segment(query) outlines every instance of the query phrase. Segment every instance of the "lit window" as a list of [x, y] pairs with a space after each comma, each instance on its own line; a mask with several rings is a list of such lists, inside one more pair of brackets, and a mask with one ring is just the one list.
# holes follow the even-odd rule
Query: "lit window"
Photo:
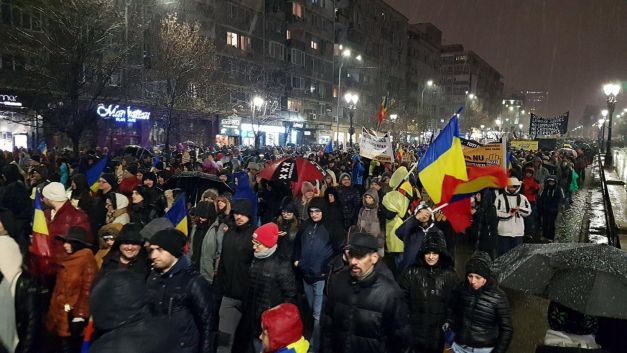
[[227, 32], [227, 37], [226, 39], [227, 45], [235, 47], [238, 47], [238, 34], [231, 32]]
[[317, 50], [319, 46], [317, 41], [311, 40], [310, 45], [311, 48], [315, 50]]
[[301, 4], [294, 2], [292, 4], [292, 14], [297, 17], [302, 18], [303, 18], [303, 9]]
[[289, 40], [293, 37], [291, 37], [291, 32], [290, 30], [286, 30], [286, 39]]
[[288, 98], [288, 102], [287, 107], [289, 111], [300, 111], [301, 107], [302, 109], [302, 104], [300, 100]]

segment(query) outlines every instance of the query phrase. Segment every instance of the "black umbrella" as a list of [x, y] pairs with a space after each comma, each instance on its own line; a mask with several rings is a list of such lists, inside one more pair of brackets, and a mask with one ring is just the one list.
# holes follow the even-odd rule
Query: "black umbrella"
[[201, 172], [184, 172], [174, 176], [169, 179], [166, 184], [168, 188], [179, 188], [183, 190], [187, 196], [187, 201], [196, 204], [199, 200], [205, 190], [212, 188], [217, 190], [220, 195], [227, 192], [232, 193], [232, 189], [225, 183], [219, 180], [217, 176]]
[[496, 260], [493, 265], [493, 269], [501, 286], [550, 299], [587, 315], [627, 319], [627, 252], [605, 244], [567, 243], [569, 244], [524, 244], [512, 250]]

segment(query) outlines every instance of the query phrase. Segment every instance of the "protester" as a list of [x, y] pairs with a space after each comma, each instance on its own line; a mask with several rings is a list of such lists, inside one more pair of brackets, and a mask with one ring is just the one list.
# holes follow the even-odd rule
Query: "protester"
[[108, 193], [114, 193], [117, 186], [117, 180], [114, 174], [110, 173], [103, 173], [100, 177], [98, 183], [98, 192], [94, 200], [92, 211], [89, 215], [91, 225], [92, 233], [96, 234], [101, 227], [106, 224], [107, 213], [106, 200], [109, 198]]
[[208, 282], [193, 269], [187, 257], [183, 256], [183, 251], [186, 241], [184, 234], [174, 229], [166, 229], [158, 232], [151, 238], [150, 249], [150, 257], [153, 268], [147, 281], [147, 288], [150, 312], [156, 317], [168, 319], [169, 327], [174, 333], [177, 343], [177, 349], [170, 352], [191, 353], [208, 353], [213, 351], [214, 338], [210, 332], [211, 315], [213, 311], [212, 290]]
[[294, 203], [296, 206], [296, 212], [298, 215], [300, 221], [303, 222], [309, 219], [309, 215], [307, 211], [310, 202], [315, 195], [317, 191], [314, 185], [307, 181], [304, 181], [301, 187], [301, 196], [295, 199]]
[[530, 215], [532, 211], [530, 203], [525, 196], [520, 194], [521, 184], [517, 178], [511, 177], [508, 182], [508, 185], [500, 195], [498, 195], [495, 201], [497, 216], [499, 220], [498, 227], [498, 240], [499, 254], [501, 255], [523, 243], [523, 239], [525, 228], [524, 218]]
[[279, 228], [278, 238], [277, 247], [278, 245], [277, 251], [282, 258], [290, 260], [292, 257], [295, 239], [298, 233], [300, 224], [297, 215], [296, 207], [295, 206], [291, 199], [286, 197], [283, 200], [281, 204], [281, 215], [277, 218], [276, 222]]
[[71, 226], [65, 235], [54, 236], [61, 241], [66, 255], [59, 259], [56, 280], [45, 324], [47, 331], [53, 338], [53, 342], [59, 346], [62, 352], [73, 353], [79, 352], [84, 329], [90, 316], [89, 307], [89, 300], [91, 289], [97, 270], [96, 262], [90, 249], [92, 245], [89, 241], [89, 235], [86, 229], [79, 226]]
[[298, 308], [294, 304], [288, 303], [284, 303], [264, 311], [261, 316], [261, 333], [259, 337], [262, 343], [262, 352], [267, 353], [307, 353], [309, 348], [309, 343], [303, 336], [303, 324], [301, 320]]
[[123, 226], [122, 224], [116, 223], [112, 223], [102, 227], [98, 233], [99, 249], [95, 255], [96, 262], [99, 269], [102, 267], [103, 258], [108, 254], [112, 247], [115, 241]]
[[222, 250], [222, 245], [224, 234], [229, 228], [227, 223], [229, 215], [231, 211], [231, 206], [229, 200], [222, 196], [218, 196], [215, 201], [216, 215], [215, 220], [209, 227], [204, 237], [201, 245], [200, 264], [200, 272], [209, 282], [213, 284], [214, 276], [217, 270], [218, 261]]
[[103, 259], [101, 270], [101, 275], [111, 271], [119, 269], [126, 269], [141, 274], [145, 279], [150, 272], [149, 261], [149, 255], [143, 245], [144, 241], [140, 235], [141, 225], [136, 223], [127, 223], [121, 229], [119, 234], [107, 255]]
[[210, 207], [215, 210], [215, 207], [207, 201], [200, 201], [196, 206], [193, 213], [192, 222], [192, 228], [189, 235], [189, 251], [188, 256], [191, 260], [192, 266], [198, 270], [200, 269], [200, 263], [202, 251], [202, 244], [210, 225], [209, 220], [210, 215], [209, 211]]
[[131, 197], [131, 204], [130, 208], [131, 212], [130, 217], [130, 222], [141, 224], [143, 226], [150, 222], [153, 219], [157, 217], [157, 211], [149, 200], [153, 199], [149, 195], [149, 191], [146, 187], [138, 186], [133, 189]]
[[356, 231], [372, 235], [376, 238], [379, 245], [379, 256], [383, 258], [384, 252], [385, 238], [381, 228], [378, 215], [379, 207], [379, 199], [378, 194], [374, 189], [370, 189], [364, 192], [362, 199], [362, 206], [359, 211], [356, 226], [357, 230]]
[[491, 260], [488, 254], [483, 252], [475, 252], [465, 265], [466, 279], [454, 289], [446, 322], [444, 326], [445, 331], [451, 330], [454, 334], [454, 340], [451, 346], [454, 353], [506, 353], [513, 336], [513, 330], [510, 306], [506, 295], [497, 285], [490, 270]]
[[552, 175], [546, 178], [544, 187], [539, 196], [537, 207], [542, 227], [542, 238], [549, 242], [553, 242], [555, 239], [555, 224], [561, 205], [565, 199], [563, 191], [559, 185], [557, 185], [557, 178]]
[[332, 353], [404, 352], [409, 348], [410, 332], [407, 307], [400, 289], [393, 279], [382, 275], [374, 267], [380, 259], [378, 253], [378, 243], [372, 235], [357, 233], [352, 235], [346, 248], [348, 261], [350, 266], [331, 279], [327, 293], [323, 316], [321, 320], [321, 353]]
[[129, 201], [127, 197], [120, 193], [114, 192], [116, 193], [110, 193], [108, 194], [105, 202], [105, 206], [107, 210], [106, 219], [106, 224], [116, 223], [124, 225], [130, 222], [130, 216], [127, 209], [129, 205]]
[[418, 254], [424, 240], [428, 236], [433, 234], [444, 237], [443, 232], [436, 227], [433, 221], [432, 212], [426, 204], [421, 204], [416, 210], [414, 217], [411, 217], [406, 221], [396, 230], [396, 235], [404, 242], [404, 250], [401, 261], [397, 264], [399, 271], [404, 271], [414, 264], [418, 259]]
[[342, 208], [343, 224], [344, 229], [348, 229], [351, 225], [355, 224], [357, 219], [359, 210], [362, 204], [360, 192], [357, 187], [353, 186], [351, 176], [347, 173], [342, 173], [340, 176], [340, 185], [338, 189], [338, 195], [340, 204]]

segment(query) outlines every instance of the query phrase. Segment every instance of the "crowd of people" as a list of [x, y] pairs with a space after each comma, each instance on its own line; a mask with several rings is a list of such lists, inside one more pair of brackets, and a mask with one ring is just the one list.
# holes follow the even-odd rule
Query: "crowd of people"
[[[446, 344], [454, 352], [506, 352], [513, 337], [511, 310], [505, 292], [500, 289], [490, 268], [493, 259], [529, 239], [547, 242], [555, 240], [555, 221], [560, 208], [567, 207], [585, 175], [591, 156], [583, 151], [513, 151], [509, 182], [504, 190], [486, 189], [472, 197], [472, 225], [465, 233], [476, 245], [476, 251], [459, 274], [455, 269], [456, 234], [443, 213], [435, 212], [415, 173], [409, 173], [421, 147], [407, 147], [396, 163], [382, 163], [360, 157], [358, 153], [268, 149], [263, 151], [222, 148], [199, 154], [184, 151], [167, 163], [153, 157], [139, 158], [129, 155], [112, 158], [98, 180], [98, 192], [91, 190], [86, 175], [90, 167], [109, 154], [106, 150], [85, 151], [75, 159], [56, 154], [37, 155], [24, 151], [0, 154], [1, 181], [0, 194], [0, 312], [7, 313], [0, 324], [0, 345], [7, 352], [79, 352], [84, 339], [91, 342], [90, 352], [179, 352], [183, 353], [234, 352], [362, 353], [369, 352], [442, 352]], [[170, 178], [191, 169], [215, 175], [233, 191], [202, 190], [200, 199], [188, 203], [190, 224], [187, 237], [165, 216], [181, 192], [167, 183]], [[293, 191], [289, 182], [262, 179], [257, 173], [274, 160], [299, 154], [324, 168], [324, 180], [303, 182], [300, 190]], [[41, 194], [51, 254], [37, 253], [32, 245], [34, 201]]]

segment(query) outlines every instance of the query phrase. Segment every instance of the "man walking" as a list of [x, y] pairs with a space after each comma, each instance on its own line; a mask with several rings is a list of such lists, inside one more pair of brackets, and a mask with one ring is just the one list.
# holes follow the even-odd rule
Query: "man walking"
[[394, 281], [374, 269], [380, 258], [378, 254], [378, 243], [372, 235], [361, 233], [352, 234], [346, 250], [349, 266], [330, 279], [327, 289], [327, 295], [321, 325], [322, 353], [355, 353], [404, 352], [409, 346], [410, 329], [408, 322], [408, 311], [401, 290]]

